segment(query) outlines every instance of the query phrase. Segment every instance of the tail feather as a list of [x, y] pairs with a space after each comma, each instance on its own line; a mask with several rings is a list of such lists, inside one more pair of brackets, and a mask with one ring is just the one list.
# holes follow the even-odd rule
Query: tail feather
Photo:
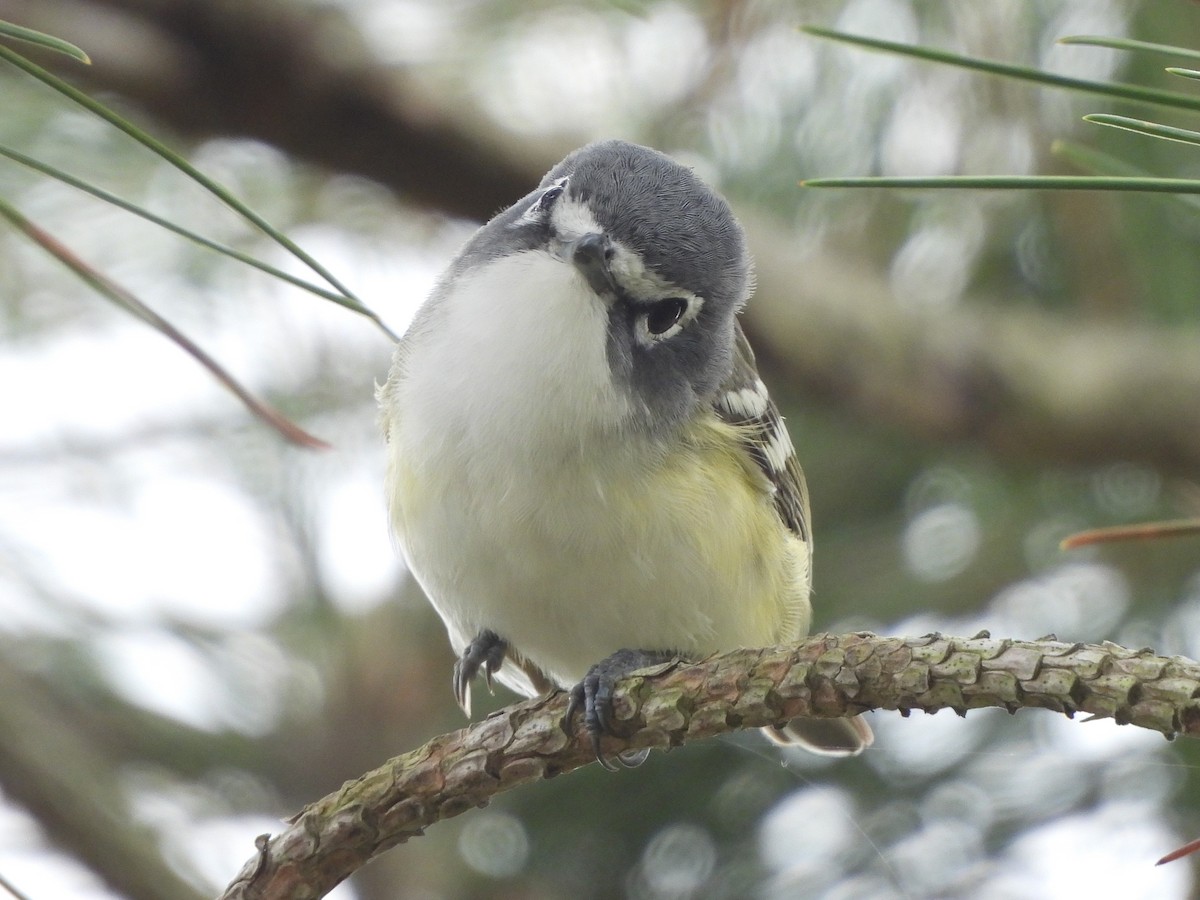
[[767, 727], [762, 730], [775, 743], [786, 745], [797, 745], [819, 755], [834, 757], [847, 757], [857, 755], [874, 743], [874, 736], [870, 726], [859, 716], [845, 718], [795, 718], [782, 727]]

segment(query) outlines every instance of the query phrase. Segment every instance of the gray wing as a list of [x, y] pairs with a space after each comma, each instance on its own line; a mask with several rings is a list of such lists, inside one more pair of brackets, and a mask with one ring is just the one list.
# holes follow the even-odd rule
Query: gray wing
[[772, 487], [777, 511], [790, 530], [805, 542], [811, 542], [809, 502], [805, 480], [783, 420], [758, 374], [753, 352], [739, 323], [735, 323], [735, 336], [733, 368], [714, 400], [714, 409], [721, 419], [739, 428], [747, 451]]
[[[720, 418], [739, 428], [748, 453], [772, 488], [776, 510], [791, 531], [811, 547], [809, 502], [805, 480], [781, 417], [758, 375], [752, 350], [739, 325], [735, 329], [734, 363], [732, 371], [714, 401], [714, 409]], [[819, 719], [795, 718], [782, 727], [763, 729], [773, 741], [784, 744], [796, 744], [821, 755], [841, 757], [856, 755], [872, 745], [874, 739], [869, 724], [858, 716], [847, 718]]]

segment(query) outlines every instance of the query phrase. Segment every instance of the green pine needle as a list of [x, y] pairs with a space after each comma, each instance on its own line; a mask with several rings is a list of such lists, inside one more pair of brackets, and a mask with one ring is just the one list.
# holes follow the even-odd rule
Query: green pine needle
[[59, 38], [5, 21], [0, 19], [0, 38], [6, 38], [40, 46], [66, 55], [80, 62], [90, 65], [91, 60], [87, 53], [77, 46]]
[[856, 35], [805, 25], [801, 30], [815, 36], [852, 44], [862, 47], [975, 70], [1050, 86], [1131, 101], [1137, 101], [1168, 107], [1200, 111], [1200, 97], [1179, 92], [1161, 90], [1125, 83], [1092, 81], [1057, 75], [1026, 67], [961, 55], [949, 52]]
[[183, 157], [155, 138], [88, 95], [12, 50], [0, 44], [0, 57], [111, 124], [187, 175], [274, 240], [324, 279], [343, 296], [342, 304], [369, 318], [392, 339], [396, 341], [396, 335], [385, 326], [381, 319], [320, 263], [279, 230], [235, 196], [232, 192], [199, 170]]
[[1164, 193], [1200, 194], [1200, 180], [1144, 177], [1046, 176], [940, 176], [936, 177], [876, 177], [808, 179], [800, 182], [800, 186], [825, 188], [836, 187], [866, 187], [895, 189], [1054, 190], [1095, 190]]
[[1162, 139], [1191, 144], [1200, 144], [1200, 133], [1193, 131], [1130, 118], [1122, 116], [1107, 114], [1090, 114], [1083, 117], [1085, 121]]
[[85, 192], [123, 210], [131, 213], [206, 248], [258, 269], [275, 277], [330, 301], [362, 313], [364, 309], [352, 300], [297, 277], [226, 245], [213, 241], [118, 196], [73, 176], [51, 165], [35, 159], [6, 146], [0, 144], [0, 155]]
[[1057, 43], [1071, 45], [1086, 45], [1126, 51], [1141, 52], [1149, 52], [1200, 60], [1200, 50], [1149, 42], [1134, 39], [1084, 35], [1082, 36], [1071, 36], [1060, 38]]

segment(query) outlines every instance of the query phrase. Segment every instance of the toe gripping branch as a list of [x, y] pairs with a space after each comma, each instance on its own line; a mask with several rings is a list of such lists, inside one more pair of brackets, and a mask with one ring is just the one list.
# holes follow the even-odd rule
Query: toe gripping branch
[[[583, 679], [570, 690], [570, 698], [563, 722], [564, 728], [569, 734], [575, 713], [581, 711], [584, 726], [588, 733], [596, 760], [609, 771], [618, 771], [620, 766], [631, 768], [641, 764], [648, 755], [649, 749], [624, 750], [616, 755], [617, 765], [604, 756], [600, 742], [605, 735], [615, 735], [614, 690], [618, 682], [635, 671], [672, 661], [678, 657], [673, 652], [622, 649], [591, 667]], [[484, 629], [464, 649], [454, 665], [452, 680], [455, 699], [468, 716], [471, 712], [471, 681], [482, 672], [490, 692], [494, 675], [504, 662], [509, 651], [509, 643], [491, 630]]]
[[454, 695], [459, 706], [469, 717], [471, 713], [471, 682], [482, 669], [489, 692], [493, 690], [493, 676], [503, 663], [508, 651], [508, 642], [491, 630], [485, 629], [478, 634], [464, 649], [454, 665], [452, 678]]
[[[584, 726], [588, 732], [596, 759], [608, 771], [619, 771], [619, 767], [605, 758], [601, 746], [602, 736], [615, 734], [615, 715], [613, 707], [613, 696], [616, 683], [635, 671], [668, 662], [678, 658], [673, 652], [622, 649], [591, 667], [583, 679], [571, 689], [568, 707], [564, 717], [564, 728], [569, 734], [574, 714], [581, 710]], [[616, 756], [617, 763], [626, 768], [633, 768], [643, 763], [649, 753], [648, 748], [621, 751]]]

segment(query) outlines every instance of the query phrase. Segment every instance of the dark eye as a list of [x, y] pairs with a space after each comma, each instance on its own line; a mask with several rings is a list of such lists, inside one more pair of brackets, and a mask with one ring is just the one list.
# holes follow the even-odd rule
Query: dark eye
[[646, 313], [646, 327], [651, 335], [656, 336], [664, 334], [681, 319], [687, 310], [688, 304], [685, 299], [676, 297], [658, 301], [650, 305]]
[[548, 211], [562, 194], [564, 190], [564, 185], [560, 184], [556, 184], [545, 191], [538, 200], [535, 205], [535, 209], [539, 212], [544, 212]]

